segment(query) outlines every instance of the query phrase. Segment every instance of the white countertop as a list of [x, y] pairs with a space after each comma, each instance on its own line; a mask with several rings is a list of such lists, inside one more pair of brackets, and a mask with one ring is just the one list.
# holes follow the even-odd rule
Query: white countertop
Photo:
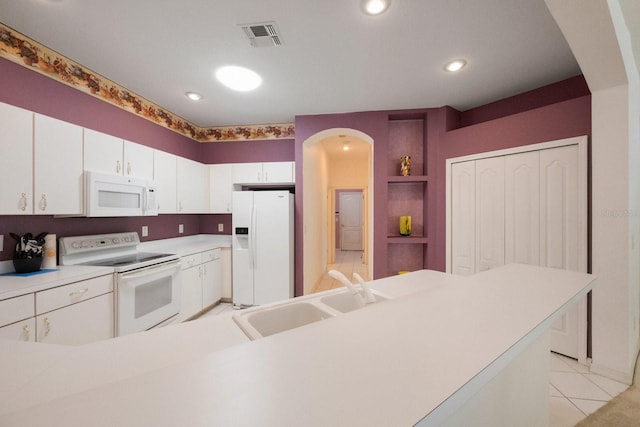
[[138, 251], [176, 254], [183, 256], [208, 250], [222, 247], [231, 248], [231, 235], [206, 235], [205, 234], [174, 238], [143, 242], [138, 245]]
[[113, 273], [113, 267], [79, 266], [56, 266], [54, 271], [48, 271], [33, 275], [24, 275], [6, 274], [0, 275], [0, 300], [35, 292], [54, 287]]
[[[563, 310], [592, 288], [593, 275], [519, 265], [510, 265], [473, 276], [461, 277], [425, 270], [372, 282], [375, 289], [400, 297], [363, 309], [251, 342], [238, 343], [226, 348], [188, 350], [207, 337], [216, 337], [214, 318], [183, 334], [172, 328], [188, 327], [189, 323], [160, 329], [153, 345], [144, 342], [147, 332], [65, 351], [54, 347], [51, 357], [71, 361], [54, 363], [26, 383], [13, 387], [15, 398], [1, 407], [0, 425], [23, 426], [108, 426], [207, 426], [214, 425], [281, 426], [286, 425], [325, 426], [329, 425], [408, 426], [433, 415], [479, 381], [487, 381], [488, 373], [515, 355], [521, 345], [546, 331]], [[3, 371], [11, 365], [13, 350], [1, 350]], [[27, 354], [38, 351], [36, 345], [17, 349]], [[87, 372], [108, 370], [89, 381]], [[150, 369], [135, 365], [149, 359]], [[76, 380], [74, 366], [83, 374]], [[35, 354], [28, 358], [36, 361], [43, 358]]]

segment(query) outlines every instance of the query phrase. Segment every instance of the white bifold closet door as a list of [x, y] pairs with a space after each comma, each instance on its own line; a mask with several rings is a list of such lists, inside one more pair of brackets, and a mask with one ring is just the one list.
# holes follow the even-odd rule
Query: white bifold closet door
[[[579, 146], [576, 144], [512, 154], [497, 155], [451, 163], [449, 190], [449, 213], [450, 271], [454, 274], [467, 275], [515, 262], [578, 271], [586, 271], [586, 234], [584, 223], [586, 216], [586, 175], [581, 168]], [[579, 316], [586, 315], [586, 305], [581, 304], [564, 315], [552, 328], [552, 350], [583, 361], [586, 356], [586, 329], [581, 330]]]

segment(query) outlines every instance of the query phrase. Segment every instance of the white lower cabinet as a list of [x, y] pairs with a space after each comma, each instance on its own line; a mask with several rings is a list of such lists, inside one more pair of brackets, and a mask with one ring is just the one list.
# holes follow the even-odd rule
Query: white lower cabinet
[[47, 343], [69, 345], [79, 345], [114, 337], [114, 307], [113, 292], [75, 304], [37, 316], [36, 319], [37, 341]]
[[215, 249], [182, 257], [181, 294], [181, 307], [179, 318], [182, 321], [189, 319], [200, 312], [204, 309], [220, 301], [222, 297], [222, 272], [223, 274], [221, 255], [221, 249]]
[[36, 321], [36, 341], [41, 342], [68, 345], [79, 345], [114, 337], [115, 329], [114, 321], [115, 313], [114, 308], [113, 275], [109, 274], [91, 279], [72, 283], [35, 293]]
[[0, 338], [18, 341], [32, 341], [65, 345], [79, 345], [114, 337], [114, 308], [113, 275], [109, 274], [48, 289], [0, 301]]
[[35, 318], [32, 317], [0, 328], [0, 339], [15, 341], [35, 342], [36, 338], [36, 333]]

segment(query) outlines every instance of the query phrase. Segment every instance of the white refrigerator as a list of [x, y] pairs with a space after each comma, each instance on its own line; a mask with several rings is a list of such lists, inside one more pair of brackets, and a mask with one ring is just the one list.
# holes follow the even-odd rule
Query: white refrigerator
[[273, 191], [234, 191], [232, 195], [232, 264], [233, 304], [237, 307], [265, 304], [294, 297], [294, 196], [288, 191]]

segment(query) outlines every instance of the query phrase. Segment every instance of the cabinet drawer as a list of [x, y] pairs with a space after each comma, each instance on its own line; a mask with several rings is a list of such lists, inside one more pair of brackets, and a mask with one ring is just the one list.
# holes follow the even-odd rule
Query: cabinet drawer
[[36, 310], [37, 314], [45, 313], [59, 308], [95, 297], [113, 291], [113, 275], [107, 275], [92, 279], [73, 283], [71, 284], [36, 293]]
[[34, 302], [34, 298], [33, 294], [29, 294], [0, 301], [0, 326], [2, 326], [20, 321], [35, 315]]
[[202, 256], [201, 252], [196, 254], [188, 255], [181, 257], [181, 266], [183, 270], [189, 268], [193, 267], [202, 263]]
[[221, 249], [219, 248], [215, 248], [217, 249], [210, 250], [202, 253], [202, 262], [204, 263], [215, 260], [220, 259], [221, 255]]
[[9, 325], [0, 328], [0, 339], [3, 339], [13, 341], [24, 341], [35, 342], [36, 338], [35, 318], [31, 317], [31, 318]]

